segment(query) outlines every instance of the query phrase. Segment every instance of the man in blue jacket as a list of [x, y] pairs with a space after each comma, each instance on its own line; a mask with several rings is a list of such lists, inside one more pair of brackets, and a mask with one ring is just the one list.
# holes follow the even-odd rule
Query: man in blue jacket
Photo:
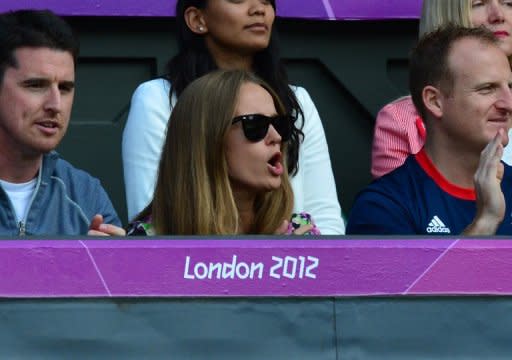
[[489, 31], [482, 28], [469, 29], [453, 26], [448, 26], [425, 36], [411, 53], [409, 82], [412, 99], [427, 127], [426, 145], [418, 154], [409, 156], [402, 166], [371, 184], [358, 197], [351, 213], [347, 228], [347, 234], [377, 234], [476, 235], [512, 234], [512, 168], [500, 161], [504, 147], [509, 142], [508, 131], [512, 123], [512, 74], [507, 57], [497, 44], [502, 40]]
[[78, 44], [69, 26], [59, 17], [48, 11], [26, 10], [0, 14], [0, 235], [124, 235], [124, 230], [108, 196], [98, 180], [81, 170], [75, 168], [63, 159], [54, 151], [64, 136], [69, 122], [73, 102], [75, 79], [75, 64], [78, 54]]

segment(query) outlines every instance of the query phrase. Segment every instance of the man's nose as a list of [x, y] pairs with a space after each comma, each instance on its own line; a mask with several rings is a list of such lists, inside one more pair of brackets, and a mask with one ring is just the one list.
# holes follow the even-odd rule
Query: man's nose
[[508, 86], [501, 92], [500, 97], [496, 103], [496, 107], [501, 110], [510, 113], [512, 113], [512, 88], [511, 90]]
[[47, 110], [52, 111], [57, 113], [61, 111], [62, 101], [62, 95], [58, 86], [51, 86], [48, 90], [46, 97], [44, 106], [46, 111]]

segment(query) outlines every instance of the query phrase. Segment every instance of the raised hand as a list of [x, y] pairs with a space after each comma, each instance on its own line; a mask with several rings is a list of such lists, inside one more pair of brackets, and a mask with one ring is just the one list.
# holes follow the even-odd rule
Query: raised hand
[[504, 165], [500, 161], [503, 154], [503, 140], [505, 136], [503, 129], [500, 129], [494, 138], [484, 149], [481, 153], [479, 165], [475, 174], [474, 179], [476, 198], [477, 213], [472, 223], [465, 230], [462, 234], [469, 235], [493, 235], [504, 218], [505, 212], [505, 201], [503, 193], [501, 189], [501, 182], [504, 172]]

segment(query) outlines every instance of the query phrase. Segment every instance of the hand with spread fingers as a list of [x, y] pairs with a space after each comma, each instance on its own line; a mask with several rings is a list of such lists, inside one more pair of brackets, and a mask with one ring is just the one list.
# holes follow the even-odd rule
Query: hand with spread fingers
[[504, 172], [504, 165], [500, 161], [503, 154], [503, 140], [505, 136], [503, 129], [500, 129], [494, 138], [484, 149], [481, 154], [479, 165], [475, 174], [474, 179], [476, 197], [477, 215], [473, 221], [464, 232], [465, 235], [493, 235], [504, 218], [505, 212], [505, 199], [501, 187], [501, 182]]

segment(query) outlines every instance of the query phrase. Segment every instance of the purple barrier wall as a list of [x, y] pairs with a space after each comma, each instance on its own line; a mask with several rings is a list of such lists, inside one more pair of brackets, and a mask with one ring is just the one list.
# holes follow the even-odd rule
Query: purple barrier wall
[[401, 295], [483, 295], [512, 295], [512, 240], [468, 240], [454, 239], [432, 240], [301, 240], [103, 240], [0, 240], [0, 297], [106, 297], [111, 296], [134, 297], [229, 297], [233, 296], [256, 297], [262, 296], [285, 297], [293, 296], [306, 297]]
[[[314, 19], [344, 20], [363, 19], [410, 19], [419, 17], [421, 5], [421, 0], [298, 0], [277, 0], [278, 6], [278, 15], [284, 17]], [[82, 0], [78, 1], [58, 0], [1, 0], [0, 5], [0, 11], [28, 8], [50, 9], [62, 15], [81, 16], [172, 16], [174, 12], [175, 0], [125, 0], [121, 2], [117, 0]]]

